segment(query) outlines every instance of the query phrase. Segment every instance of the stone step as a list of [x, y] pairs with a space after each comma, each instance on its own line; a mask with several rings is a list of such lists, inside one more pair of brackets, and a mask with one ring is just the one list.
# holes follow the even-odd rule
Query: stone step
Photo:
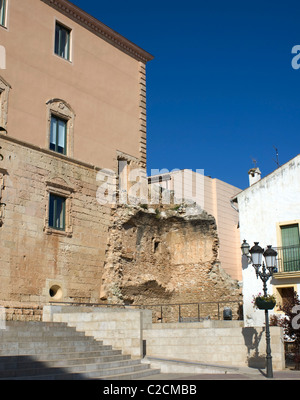
[[30, 331], [46, 331], [53, 330], [53, 328], [56, 330], [73, 331], [71, 330], [76, 331], [74, 327], [69, 327], [66, 323], [54, 322], [49, 322], [21, 321], [6, 321], [5, 325], [5, 329], [3, 329], [3, 331], [7, 330], [11, 330], [15, 331], [19, 330]]
[[79, 380], [94, 379], [92, 380], [100, 379], [98, 380], [105, 379], [136, 379], [141, 377], [159, 373], [159, 370], [150, 369], [149, 365], [138, 363], [135, 365], [130, 365], [102, 370], [98, 369], [87, 371], [83, 369], [76, 372], [68, 372], [63, 368], [54, 368], [46, 374], [22, 376], [6, 378], [0, 378], [0, 380], [6, 379], [15, 380]]
[[160, 379], [161, 375], [161, 373], [159, 369], [152, 369], [150, 368], [143, 371], [135, 371], [134, 373], [130, 372], [117, 375], [106, 376], [104, 380], [136, 380], [141, 379], [152, 376], [152, 375], [156, 376], [156, 379]]
[[18, 333], [26, 335], [35, 333], [39, 335], [44, 334], [56, 332], [58, 334], [63, 333], [67, 335], [70, 334], [75, 333], [77, 332], [75, 327], [71, 327], [66, 325], [66, 324], [61, 323], [61, 326], [56, 326], [50, 325], [52, 326], [43, 325], [39, 328], [35, 325], [30, 325], [27, 327], [24, 325], [19, 325], [15, 324], [13, 325], [9, 324], [4, 325], [6, 326], [0, 330], [0, 336], [4, 336], [9, 333], [14, 334], [18, 334]]
[[59, 367], [67, 365], [94, 364], [122, 361], [131, 359], [130, 355], [117, 354], [100, 356], [87, 356], [87, 353], [71, 353], [69, 354], [63, 354], [63, 357], [59, 358], [60, 354], [58, 354], [56, 358], [52, 360], [48, 357], [42, 355], [33, 357], [25, 356], [0, 357], [0, 374], [4, 371], [8, 370], [17, 369], [19, 370], [24, 369], [40, 367], [41, 365], [45, 365], [48, 367], [53, 367], [57, 366]]
[[32, 340], [22, 340], [18, 341], [17, 339], [13, 341], [9, 341], [1, 340], [0, 343], [0, 351], [5, 349], [9, 347], [13, 348], [13, 347], [21, 349], [44, 347], [54, 348], [52, 347], [65, 347], [84, 346], [89, 347], [92, 349], [96, 349], [101, 347], [108, 348], [112, 346], [108, 345], [105, 345], [101, 342], [94, 340], [89, 339], [85, 340], [85, 338], [78, 338], [74, 337], [74, 338], [68, 340], [54, 339], [32, 338]]
[[[69, 357], [73, 359], [80, 358], [103, 357], [111, 357], [118, 356], [122, 355], [122, 354], [121, 350], [110, 349], [108, 350], [99, 350], [99, 349], [96, 351], [66, 352], [54, 353], [56, 352], [46, 353], [41, 353], [33, 355], [31, 355], [35, 360], [39, 361], [43, 361], [47, 360], [52, 361], [58, 360], [65, 359]], [[22, 357], [31, 356], [29, 355], [23, 355], [19, 356], [14, 356], [17, 357]]]
[[0, 356], [13, 355], [32, 355], [34, 356], [43, 353], [53, 353], [86, 352], [99, 351], [99, 350], [108, 352], [112, 351], [112, 346], [97, 346], [93, 344], [84, 344], [79, 342], [75, 344], [70, 343], [58, 344], [53, 343], [51, 346], [42, 343], [38, 346], [36, 343], [30, 344], [25, 343], [16, 344], [7, 348], [0, 349]]
[[[115, 350], [109, 345], [105, 345], [100, 341], [96, 341], [93, 337], [88, 337], [63, 323], [15, 322], [9, 322], [4, 330], [0, 331], [0, 380], [20, 380], [53, 379], [57, 380], [66, 379], [115, 379], [133, 379], [154, 374], [154, 370], [150, 369], [149, 364], [144, 364], [139, 360], [132, 360], [129, 355], [123, 355], [121, 350]], [[160, 372], [156, 369], [155, 374]]]
[[[77, 363], [77, 360], [61, 360], [61, 362], [36, 362], [28, 363], [28, 365], [16, 368], [7, 369], [0, 371], [0, 378], [15, 377], [46, 375], [50, 375], [64, 373], [88, 373], [95, 371], [99, 371], [99, 374], [103, 374], [105, 370], [117, 369], [127, 367], [131, 367], [135, 366], [140, 365], [140, 360], [134, 360], [129, 359], [125, 360], [118, 360], [106, 362], [92, 363]], [[74, 361], [73, 365], [69, 362]]]
[[[48, 342], [55, 341], [68, 341], [77, 340], [83, 341], [88, 343], [96, 340], [92, 336], [79, 335], [75, 333], [65, 335], [61, 332], [55, 336], [49, 332], [50, 333], [43, 333], [39, 334], [35, 333], [31, 335], [24, 332], [18, 334], [14, 333], [10, 335], [8, 334], [1, 336], [0, 334], [0, 344], [7, 343], [21, 343], [33, 341], [36, 342], [40, 342], [44, 341]], [[101, 345], [104, 342], [100, 341], [96, 341]]]
[[80, 338], [76, 337], [62, 338], [58, 337], [54, 338], [53, 337], [45, 338], [40, 337], [24, 338], [21, 337], [20, 339], [16, 338], [5, 340], [7, 339], [0, 339], [0, 350], [8, 347], [12, 347], [27, 348], [31, 346], [34, 347], [42, 346], [42, 345], [50, 347], [56, 346], [61, 347], [65, 347], [78, 345], [95, 346], [93, 347], [110, 346], [108, 345], [104, 345], [102, 341], [97, 341], [92, 338]]
[[83, 332], [78, 332], [74, 327], [62, 326], [48, 326], [42, 325], [40, 329], [34, 325], [30, 325], [26, 329], [26, 326], [17, 324], [12, 326], [10, 325], [5, 328], [0, 330], [0, 341], [6, 340], [11, 341], [17, 340], [19, 341], [23, 339], [26, 340], [26, 338], [41, 338], [45, 339], [50, 338], [64, 338], [62, 337], [69, 338], [75, 337], [78, 338], [90, 338]]

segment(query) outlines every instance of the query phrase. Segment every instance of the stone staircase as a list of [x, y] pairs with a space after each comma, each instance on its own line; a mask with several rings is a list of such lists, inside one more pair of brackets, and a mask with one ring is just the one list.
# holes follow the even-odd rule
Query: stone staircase
[[141, 363], [141, 360], [134, 360], [128, 355], [123, 355], [120, 350], [114, 350], [111, 346], [105, 345], [91, 337], [88, 337], [63, 323], [47, 322], [22, 322], [12, 321], [6, 323], [6, 329], [0, 330], [0, 380], [85, 380], [89, 379], [112, 380], [123, 380], [142, 379], [161, 372], [156, 369], [151, 369], [149, 364]]

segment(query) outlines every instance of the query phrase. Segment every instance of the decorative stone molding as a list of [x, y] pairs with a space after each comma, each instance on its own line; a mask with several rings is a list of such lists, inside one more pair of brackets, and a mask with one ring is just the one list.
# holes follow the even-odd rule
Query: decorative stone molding
[[141, 167], [146, 169], [146, 163], [147, 159], [146, 158], [147, 148], [146, 123], [146, 68], [144, 63], [140, 62], [139, 65], [139, 73], [140, 95], [140, 101], [139, 105], [140, 115], [140, 149], [139, 147], [140, 155]]
[[54, 8], [69, 18], [76, 22], [119, 49], [134, 58], [145, 63], [155, 58], [150, 54], [104, 24], [68, 1], [66, 0], [41, 0], [46, 4]]
[[61, 118], [67, 120], [67, 156], [73, 157], [74, 153], [74, 133], [75, 113], [71, 106], [68, 103], [61, 99], [54, 98], [46, 102], [47, 108], [47, 130], [46, 141], [47, 139], [46, 147], [49, 148], [50, 138], [51, 116], [54, 115]]
[[3, 191], [5, 187], [4, 180], [4, 176], [7, 175], [7, 170], [2, 168], [0, 168], [0, 227], [3, 225], [4, 221], [4, 212], [6, 204], [2, 202], [2, 196], [3, 198], [2, 191]]
[[139, 165], [140, 167], [140, 160], [137, 158], [133, 156], [118, 150], [116, 151], [117, 155], [117, 160], [125, 160], [129, 163], [136, 166], [135, 167], [136, 169]]
[[0, 75], [0, 127], [4, 128], [6, 132], [7, 129], [8, 111], [8, 102], [9, 92], [11, 88], [11, 87]]
[[[71, 237], [73, 232], [72, 225], [72, 197], [74, 189], [70, 184], [63, 179], [59, 177], [55, 177], [45, 182], [47, 186], [46, 189], [46, 215], [45, 220], [44, 231], [48, 234], [55, 234], [64, 236]], [[50, 193], [55, 195], [64, 197], [66, 199], [65, 218], [65, 230], [63, 231], [57, 230], [53, 228], [49, 227], [49, 197]]]
[[[137, 200], [134, 198], [129, 198], [130, 188], [142, 178], [146, 179], [146, 164], [140, 159], [132, 156], [120, 151], [117, 151], [117, 155], [118, 167], [117, 166], [118, 173], [117, 177], [118, 179], [117, 183], [118, 189], [118, 200], [123, 204], [127, 203], [128, 201], [133, 203]], [[122, 172], [120, 176], [120, 167], [123, 162]]]

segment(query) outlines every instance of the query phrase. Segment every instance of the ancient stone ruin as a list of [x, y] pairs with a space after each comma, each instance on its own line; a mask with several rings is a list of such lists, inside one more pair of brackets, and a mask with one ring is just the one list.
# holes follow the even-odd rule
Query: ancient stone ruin
[[[202, 302], [214, 302], [211, 309], [206, 311], [206, 316], [211, 318], [216, 317], [216, 301], [241, 301], [241, 291], [237, 282], [230, 277], [222, 268], [218, 259], [218, 249], [219, 243], [215, 218], [202, 210], [196, 210], [192, 207], [174, 206], [153, 208], [147, 205], [137, 206], [122, 205], [115, 208], [113, 217], [114, 221], [110, 228], [100, 294], [100, 299], [110, 304], [141, 305], [156, 305], [153, 309], [155, 315], [159, 318], [160, 309], [158, 305], [165, 304], [180, 304], [187, 309], [185, 315], [196, 316], [198, 311], [195, 306], [182, 304]], [[174, 306], [164, 312], [169, 314], [177, 314], [178, 309]]]

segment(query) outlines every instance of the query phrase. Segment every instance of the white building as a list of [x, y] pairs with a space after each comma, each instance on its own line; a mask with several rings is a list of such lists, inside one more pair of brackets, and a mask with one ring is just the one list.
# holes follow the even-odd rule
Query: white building
[[[258, 168], [250, 169], [249, 174], [250, 186], [235, 196], [232, 201], [238, 203], [240, 234], [241, 244], [244, 238], [251, 247], [257, 242], [263, 249], [270, 245], [278, 252], [277, 261], [277, 271], [268, 283], [268, 292], [275, 294], [278, 303], [283, 304], [286, 298], [294, 291], [300, 294], [300, 239], [299, 235], [300, 215], [300, 154], [262, 179]], [[264, 312], [260, 310], [254, 310], [252, 302], [253, 296], [263, 292], [263, 285], [261, 279], [256, 277], [255, 270], [247, 261], [244, 255], [242, 264], [244, 308], [244, 315], [245, 325], [252, 326], [259, 326], [264, 324]], [[279, 312], [276, 306], [273, 312]]]

